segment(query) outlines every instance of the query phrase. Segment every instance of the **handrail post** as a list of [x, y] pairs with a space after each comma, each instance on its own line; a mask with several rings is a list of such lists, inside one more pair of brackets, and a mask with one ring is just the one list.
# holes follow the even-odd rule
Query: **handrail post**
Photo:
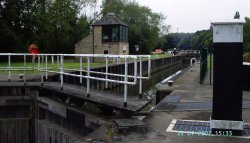
[[45, 70], [46, 68], [46, 72], [45, 75], [46, 73], [45, 77], [47, 81], [48, 79], [48, 56], [46, 54], [45, 59], [45, 67], [46, 65]]
[[61, 55], [61, 59], [60, 70], [60, 78], [61, 86], [61, 90], [63, 90], [63, 71], [64, 65], [64, 61], [63, 57], [64, 59], [63, 55]]
[[127, 106], [127, 88], [128, 74], [128, 61], [126, 57], [125, 59], [125, 74], [124, 83], [125, 81], [124, 86], [124, 108], [128, 107]]
[[90, 74], [90, 57], [87, 57], [87, 98], [91, 97], [90, 96], [90, 78], [89, 80]]
[[38, 55], [38, 72], [40, 68], [40, 55]]
[[40, 62], [39, 66], [40, 64], [40, 70], [41, 80], [41, 84], [43, 87], [43, 60], [44, 58], [42, 54], [41, 57], [41, 62], [39, 57], [39, 64]]
[[139, 58], [140, 62], [140, 72], [139, 70], [140, 74], [139, 77], [140, 75], [139, 80], [139, 97], [141, 100], [142, 96], [142, 57]]
[[106, 65], [105, 78], [106, 78], [105, 85], [105, 89], [108, 89], [108, 80], [107, 82], [108, 76], [108, 58], [106, 56], [105, 61], [106, 59]]
[[54, 64], [54, 55], [51, 55], [51, 62], [53, 66]]
[[80, 80], [81, 85], [82, 83], [82, 69], [83, 71], [82, 66], [82, 57], [80, 57], [80, 70], [79, 68], [80, 72], [80, 77], [81, 75]]
[[12, 56], [8, 55], [8, 68], [9, 66], [8, 75], [8, 80], [10, 83], [11, 79], [11, 73], [10, 69], [11, 65], [11, 57]]
[[151, 72], [151, 56], [149, 56], [148, 59], [148, 78], [150, 78]]
[[32, 55], [32, 69], [34, 72], [35, 63], [34, 65], [35, 61], [35, 55]]
[[24, 80], [24, 85], [26, 85], [26, 54], [24, 54], [24, 78], [23, 76]]
[[57, 71], [60, 66], [59, 60], [59, 56], [57, 54]]
[[138, 76], [137, 71], [138, 71], [137, 68], [137, 58], [134, 58], [134, 84], [138, 83], [137, 82], [137, 77], [138, 79], [137, 74]]

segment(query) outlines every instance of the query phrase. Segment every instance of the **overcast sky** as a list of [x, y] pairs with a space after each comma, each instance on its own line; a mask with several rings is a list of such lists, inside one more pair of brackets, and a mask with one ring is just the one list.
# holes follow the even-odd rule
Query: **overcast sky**
[[167, 24], [171, 25], [171, 32], [177, 32], [177, 27], [179, 32], [194, 32], [198, 30], [209, 29], [210, 25], [210, 21], [216, 19], [224, 19], [233, 18], [236, 11], [239, 11], [241, 18], [250, 17], [250, 0], [136, 0], [141, 4], [139, 5], [144, 5], [149, 7], [155, 12], [160, 12], [164, 13], [167, 17], [166, 22]]

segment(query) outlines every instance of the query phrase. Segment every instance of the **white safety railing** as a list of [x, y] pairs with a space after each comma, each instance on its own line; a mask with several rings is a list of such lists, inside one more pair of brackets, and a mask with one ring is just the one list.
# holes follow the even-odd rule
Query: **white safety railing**
[[[8, 71], [8, 80], [11, 81], [11, 71], [23, 71], [24, 76], [23, 77], [24, 83], [26, 86], [26, 71], [33, 70], [33, 71], [37, 69], [40, 73], [41, 83], [42, 86], [44, 82], [44, 72], [45, 74], [45, 79], [48, 80], [48, 73], [55, 73], [60, 75], [60, 86], [62, 91], [64, 83], [63, 77], [64, 75], [68, 76], [77, 77], [80, 79], [79, 82], [82, 83], [82, 79], [85, 77], [87, 85], [87, 98], [91, 97], [90, 96], [90, 79], [93, 80], [105, 81], [105, 88], [108, 88], [108, 82], [123, 84], [124, 86], [124, 107], [127, 107], [127, 95], [128, 85], [137, 85], [137, 79], [139, 79], [139, 91], [140, 97], [142, 94], [142, 79], [149, 79], [151, 71], [151, 56], [145, 55], [110, 55], [88, 54], [35, 54], [37, 55], [22, 53], [0, 53], [0, 57], [7, 56], [8, 58], [8, 66], [4, 67], [0, 67], [0, 71]], [[113, 60], [114, 59], [118, 59], [124, 62], [124, 71], [121, 71], [121, 73], [109, 73], [109, 59]], [[95, 71], [91, 71], [91, 58], [101, 58], [105, 60], [105, 72]], [[79, 58], [79, 68], [75, 69], [64, 68], [65, 61], [64, 58], [69, 57]], [[23, 67], [11, 67], [11, 56], [23, 56]], [[147, 76], [143, 76], [142, 65], [143, 60], [147, 60], [148, 62]], [[57, 63], [56, 70], [48, 66], [48, 59], [51, 58], [51, 64], [54, 65], [54, 57], [56, 57]], [[132, 62], [134, 71], [132, 75], [128, 75], [128, 66], [129, 62]], [[27, 57], [31, 56], [32, 62], [31, 68], [27, 66]], [[105, 78], [91, 76], [92, 73], [96, 74], [105, 75]], [[122, 80], [108, 78], [109, 76], [118, 77], [122, 77]], [[87, 61], [86, 71], [83, 67], [83, 60]], [[37, 68], [35, 68], [35, 60], [36, 56], [38, 60], [37, 64]], [[139, 77], [137, 71], [139, 61]], [[72, 72], [78, 70], [79, 74]]]
[[200, 54], [200, 50], [181, 50], [181, 53], [186, 54]]

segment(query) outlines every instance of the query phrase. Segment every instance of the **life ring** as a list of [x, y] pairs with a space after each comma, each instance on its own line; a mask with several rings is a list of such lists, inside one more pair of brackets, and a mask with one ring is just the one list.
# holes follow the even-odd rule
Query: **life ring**
[[37, 56], [38, 53], [39, 55], [39, 50], [37, 45], [35, 44], [31, 44], [28, 49], [29, 53], [33, 55], [32, 56], [36, 58]]

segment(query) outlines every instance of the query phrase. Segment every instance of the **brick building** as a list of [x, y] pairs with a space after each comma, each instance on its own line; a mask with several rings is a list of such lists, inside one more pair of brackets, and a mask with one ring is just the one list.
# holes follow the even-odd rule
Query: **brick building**
[[128, 55], [129, 53], [128, 32], [128, 25], [120, 19], [113, 13], [109, 13], [109, 14], [105, 16], [98, 21], [93, 24], [92, 27], [92, 33], [77, 43], [75, 45], [75, 53], [78, 54], [107, 54], [124, 55]]

